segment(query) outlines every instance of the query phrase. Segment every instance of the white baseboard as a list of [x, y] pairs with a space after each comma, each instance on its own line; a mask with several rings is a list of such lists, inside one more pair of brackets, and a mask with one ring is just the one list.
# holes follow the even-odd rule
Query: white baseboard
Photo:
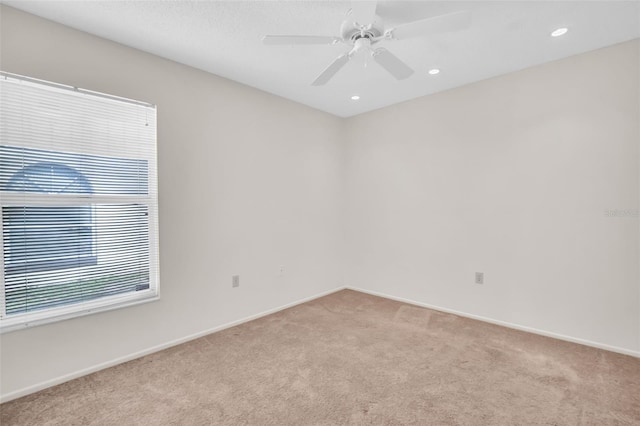
[[352, 290], [405, 303], [456, 315], [531, 333], [567, 341], [640, 358], [640, 352], [555, 333], [471, 314], [390, 295], [383, 293], [350, 286], [336, 288], [265, 311], [231, 322], [158, 345], [71, 373], [8, 393], [0, 396], [0, 403], [7, 402], [68, 381], [159, 351], [238, 325], [272, 314], [309, 301], [346, 289]]
[[214, 333], [232, 327], [266, 316], [292, 307], [345, 289], [345, 287], [340, 287], [320, 293], [265, 311], [209, 329], [205, 330], [133, 353], [68, 374], [14, 391], [0, 396], [0, 403], [7, 402], [21, 397], [92, 373], [147, 355]]
[[489, 323], [544, 336], [597, 348], [630, 356], [640, 358], [640, 351], [636, 351], [628, 349], [582, 339], [551, 332], [507, 322], [445, 308], [404, 298], [393, 296], [383, 293], [350, 286], [344, 288], [356, 291], [397, 301], [409, 304], [431, 309]]

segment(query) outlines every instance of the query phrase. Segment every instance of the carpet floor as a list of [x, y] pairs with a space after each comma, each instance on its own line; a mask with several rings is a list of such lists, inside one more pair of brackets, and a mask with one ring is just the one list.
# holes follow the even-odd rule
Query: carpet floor
[[18, 425], [444, 425], [640, 425], [640, 359], [497, 326], [352, 291], [344, 290], [254, 321], [194, 340], [0, 405], [0, 425]]

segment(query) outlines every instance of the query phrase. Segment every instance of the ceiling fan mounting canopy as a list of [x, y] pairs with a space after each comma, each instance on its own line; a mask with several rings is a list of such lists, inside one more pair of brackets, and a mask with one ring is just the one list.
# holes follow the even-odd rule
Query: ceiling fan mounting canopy
[[339, 37], [302, 35], [267, 35], [263, 37], [263, 45], [297, 45], [332, 44], [343, 43], [352, 47], [349, 51], [339, 56], [313, 81], [312, 85], [319, 86], [326, 84], [357, 52], [364, 52], [372, 57], [376, 62], [396, 79], [401, 80], [407, 78], [414, 73], [413, 69], [385, 48], [372, 46], [384, 41], [393, 41], [464, 29], [468, 28], [471, 23], [471, 15], [469, 11], [457, 12], [405, 23], [393, 28], [386, 28], [382, 18], [376, 14], [377, 1], [360, 1], [354, 0], [341, 25]]

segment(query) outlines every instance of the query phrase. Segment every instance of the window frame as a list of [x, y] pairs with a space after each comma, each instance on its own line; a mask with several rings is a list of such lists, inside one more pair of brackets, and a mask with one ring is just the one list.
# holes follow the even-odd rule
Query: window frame
[[4, 227], [3, 218], [0, 213], [0, 334], [29, 327], [111, 310], [119, 309], [155, 301], [160, 299], [159, 272], [159, 246], [157, 172], [157, 129], [155, 121], [158, 107], [151, 104], [30, 78], [0, 71], [0, 76], [4, 79], [10, 78], [24, 82], [51, 87], [58, 90], [71, 91], [86, 96], [97, 96], [120, 102], [127, 102], [146, 107], [153, 108], [153, 155], [148, 159], [150, 168], [147, 175], [149, 190], [147, 194], [102, 194], [30, 193], [26, 197], [24, 192], [8, 191], [0, 187], [0, 208], [32, 206], [43, 207], [91, 207], [101, 204], [137, 204], [146, 206], [149, 213], [148, 235], [149, 253], [149, 288], [137, 291], [107, 296], [92, 300], [22, 313], [6, 315], [4, 246], [3, 231]]

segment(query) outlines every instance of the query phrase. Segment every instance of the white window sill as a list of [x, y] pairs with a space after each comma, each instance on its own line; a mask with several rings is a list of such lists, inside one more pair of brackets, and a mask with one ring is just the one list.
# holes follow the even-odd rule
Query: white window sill
[[23, 314], [14, 315], [0, 319], [0, 334], [51, 323], [92, 314], [102, 312], [128, 307], [155, 301], [160, 299], [160, 295], [154, 290], [140, 291], [135, 294], [119, 295], [73, 306], [66, 306], [58, 308], [39, 311]]

